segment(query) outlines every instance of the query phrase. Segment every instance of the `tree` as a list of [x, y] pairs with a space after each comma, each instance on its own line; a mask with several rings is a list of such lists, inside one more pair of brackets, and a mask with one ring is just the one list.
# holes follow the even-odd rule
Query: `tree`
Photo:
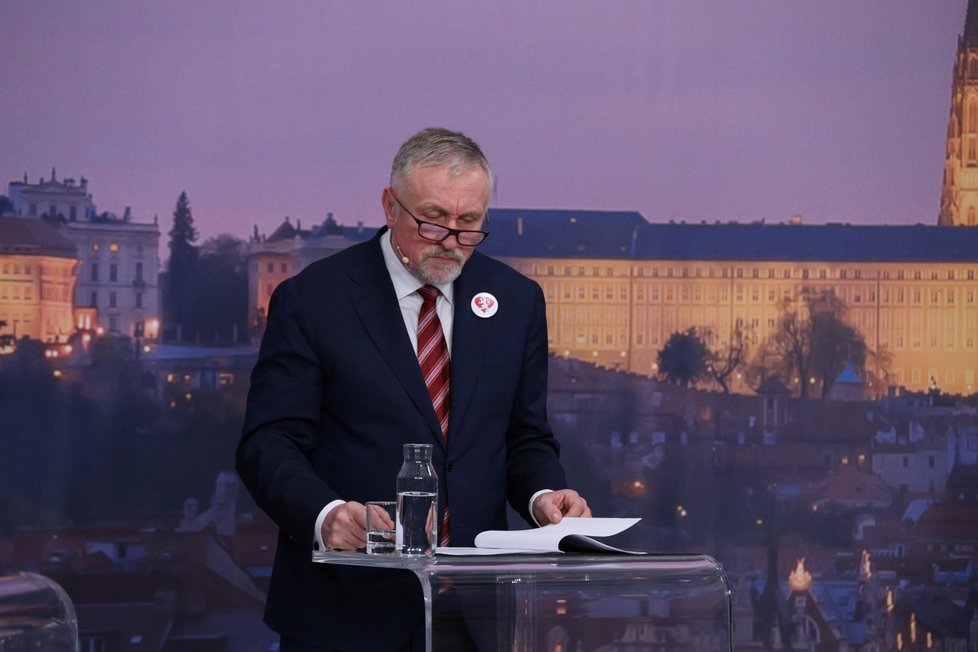
[[697, 333], [695, 327], [691, 327], [687, 331], [673, 333], [658, 354], [659, 375], [669, 382], [684, 387], [688, 387], [708, 374], [707, 363], [710, 353], [706, 345]]
[[168, 245], [170, 252], [163, 294], [164, 323], [171, 339], [177, 339], [179, 331], [186, 325], [189, 315], [189, 298], [199, 251], [193, 244], [199, 235], [193, 225], [193, 219], [187, 194], [184, 190], [178, 198], [173, 216], [173, 225], [169, 233], [170, 239]]
[[778, 328], [760, 349], [754, 371], [756, 378], [772, 374], [782, 378], [788, 386], [798, 385], [801, 398], [807, 398], [816, 385], [820, 388], [820, 397], [826, 398], [848, 359], [857, 371], [863, 373], [868, 350], [860, 332], [846, 322], [846, 305], [830, 290], [817, 290], [807, 287], [802, 289], [797, 298], [783, 298], [777, 307], [780, 313]]
[[[708, 373], [721, 388], [724, 394], [730, 394], [729, 379], [733, 372], [744, 363], [746, 348], [745, 337], [742, 329], [737, 327], [732, 334], [730, 342], [723, 348], [710, 351], [707, 366]], [[710, 339], [708, 330], [706, 339]]]
[[189, 299], [192, 307], [184, 332], [203, 342], [223, 343], [233, 343], [247, 334], [248, 302], [248, 290], [247, 269], [244, 254], [245, 242], [227, 234], [222, 234], [208, 240], [202, 245], [196, 267], [195, 282]]
[[7, 214], [14, 214], [14, 207], [12, 203], [8, 197], [0, 194], [0, 216]]

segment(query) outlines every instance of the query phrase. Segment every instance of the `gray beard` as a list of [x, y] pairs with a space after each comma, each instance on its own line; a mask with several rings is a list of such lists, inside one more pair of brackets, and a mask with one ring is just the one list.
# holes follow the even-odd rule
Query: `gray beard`
[[412, 269], [412, 273], [420, 280], [426, 284], [436, 286], [454, 282], [458, 277], [462, 270], [463, 262], [459, 253], [456, 259], [457, 264], [450, 267], [443, 266], [428, 262], [431, 256], [438, 255], [456, 256], [457, 252], [449, 250], [426, 252], [427, 255], [423, 255], [420, 264]]

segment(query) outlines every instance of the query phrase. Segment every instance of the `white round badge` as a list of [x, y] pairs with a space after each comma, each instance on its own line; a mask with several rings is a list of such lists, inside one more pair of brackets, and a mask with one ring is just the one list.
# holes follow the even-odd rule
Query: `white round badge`
[[474, 314], [481, 318], [489, 318], [496, 314], [498, 307], [498, 301], [491, 293], [485, 292], [480, 292], [474, 296], [471, 302], [471, 308]]

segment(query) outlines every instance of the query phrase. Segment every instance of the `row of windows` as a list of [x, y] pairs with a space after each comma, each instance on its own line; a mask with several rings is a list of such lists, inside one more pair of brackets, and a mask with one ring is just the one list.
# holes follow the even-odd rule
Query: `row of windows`
[[[730, 295], [728, 286], [680, 285], [638, 285], [635, 289], [635, 301], [668, 302], [728, 302]], [[977, 290], [969, 288], [960, 292], [955, 287], [930, 289], [910, 288], [883, 289], [880, 294], [881, 304], [892, 305], [954, 305], [960, 296], [965, 304], [972, 305], [976, 303]], [[582, 300], [629, 301], [629, 288], [625, 285], [597, 285], [553, 284], [544, 282], [547, 299]], [[734, 301], [738, 303], [759, 303], [765, 301], [769, 304], [798, 295], [802, 288], [766, 288], [738, 285], [733, 290]], [[875, 288], [841, 288], [840, 297], [855, 305], [877, 303], [877, 292]]]
[[41, 301], [71, 302], [68, 288], [64, 286], [45, 285], [41, 287]]
[[[691, 267], [687, 266], [673, 267], [639, 267], [633, 267], [633, 274], [638, 277], [663, 278], [697, 278], [812, 279], [859, 279], [864, 278], [864, 270], [852, 268], [823, 268], [815, 269], [787, 267], [779, 269], [772, 267]], [[941, 270], [901, 269], [896, 271], [882, 270], [879, 274], [878, 279], [915, 280], [976, 280], [976, 269], [963, 270], [949, 269]], [[627, 276], [627, 270], [620, 270], [616, 275], [614, 267], [593, 267], [567, 265], [563, 266], [532, 264], [532, 276], [585, 276], [600, 277]], [[877, 276], [867, 273], [865, 278], [875, 280]], [[268, 263], [268, 271], [273, 272], [272, 263]]]
[[[46, 214], [53, 216], [66, 214], [57, 204], [49, 204]], [[74, 205], [68, 206], [67, 218], [71, 221], [75, 221], [78, 217], [77, 207]], [[38, 211], [37, 203], [31, 203], [29, 206], [29, 215], [32, 217], [37, 217]]]
[[[89, 280], [92, 282], [100, 282], [101, 265], [97, 262], [92, 262], [89, 266]], [[116, 263], [110, 263], [108, 266], [108, 273], [107, 278], [108, 282], [119, 282], [119, 265]], [[144, 282], [144, 266], [143, 262], [136, 262], [134, 267], [133, 282]]]
[[0, 299], [5, 300], [12, 300], [16, 301], [21, 300], [28, 301], [32, 301], [34, 297], [34, 285], [21, 283], [17, 284], [13, 283], [7, 284], [0, 284]]
[[[111, 291], [107, 293], [108, 304], [103, 307], [114, 308], [120, 307], [118, 305], [118, 297], [117, 292]], [[144, 307], [143, 293], [137, 291], [134, 295], [134, 308], [139, 309]], [[89, 306], [93, 308], [99, 308], [99, 293], [96, 291], [92, 291], [90, 297]]]
[[34, 268], [31, 264], [4, 263], [0, 269], [4, 275], [31, 275]]
[[[119, 244], [111, 241], [108, 245], [108, 252], [115, 253], [119, 252], [120, 248]], [[99, 252], [101, 249], [101, 243], [92, 243], [91, 248], [92, 252]], [[138, 244], [137, 249], [140, 253], [142, 250], [142, 246]]]

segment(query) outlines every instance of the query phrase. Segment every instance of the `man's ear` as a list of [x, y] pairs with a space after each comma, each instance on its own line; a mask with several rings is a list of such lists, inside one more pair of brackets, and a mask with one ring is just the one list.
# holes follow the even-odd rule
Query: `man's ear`
[[382, 190], [381, 202], [385, 215], [386, 223], [389, 229], [393, 226], [395, 220], [394, 215], [394, 206], [395, 202], [393, 196], [391, 187], [387, 187]]

